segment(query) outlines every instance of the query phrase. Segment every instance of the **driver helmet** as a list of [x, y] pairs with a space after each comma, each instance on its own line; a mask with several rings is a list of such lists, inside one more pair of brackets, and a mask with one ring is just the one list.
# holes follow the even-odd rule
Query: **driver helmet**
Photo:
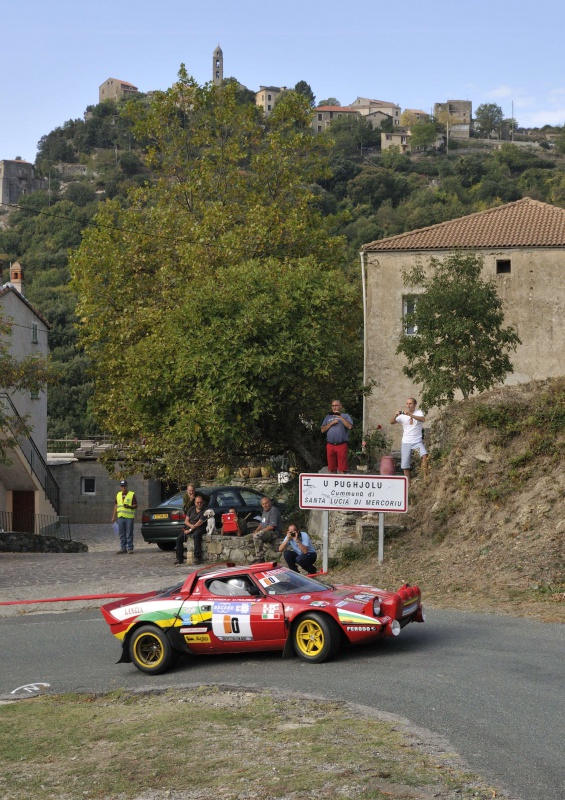
[[232, 586], [236, 588], [241, 591], [248, 591], [248, 586], [245, 580], [241, 578], [232, 578], [227, 581], [228, 585]]

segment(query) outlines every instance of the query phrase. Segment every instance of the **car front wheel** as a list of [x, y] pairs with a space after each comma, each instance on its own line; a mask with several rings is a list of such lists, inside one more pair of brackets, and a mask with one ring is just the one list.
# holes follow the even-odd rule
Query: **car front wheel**
[[132, 634], [129, 644], [129, 651], [132, 662], [140, 671], [154, 675], [162, 673], [171, 667], [176, 660], [177, 654], [173, 649], [165, 633], [157, 627], [152, 625], [146, 625], [139, 628]]
[[326, 660], [336, 652], [339, 647], [339, 634], [331, 620], [322, 614], [312, 613], [300, 618], [295, 625], [292, 632], [294, 649], [298, 656], [307, 662], [320, 663]]

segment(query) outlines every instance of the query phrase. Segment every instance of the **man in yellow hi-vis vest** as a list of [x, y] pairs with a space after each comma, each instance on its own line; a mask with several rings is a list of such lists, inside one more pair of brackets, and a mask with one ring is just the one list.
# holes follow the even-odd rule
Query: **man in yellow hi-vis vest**
[[123, 480], [119, 483], [121, 488], [117, 494], [113, 510], [112, 523], [117, 521], [120, 540], [120, 549], [116, 554], [129, 553], [134, 553], [133, 539], [135, 510], [137, 507], [137, 500], [133, 491], [128, 491], [128, 486], [127, 481]]

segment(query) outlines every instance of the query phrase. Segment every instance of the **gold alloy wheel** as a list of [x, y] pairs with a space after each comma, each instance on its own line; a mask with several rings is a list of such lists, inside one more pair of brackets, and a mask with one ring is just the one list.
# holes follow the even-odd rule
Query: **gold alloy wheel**
[[133, 645], [133, 654], [136, 663], [152, 670], [158, 669], [164, 659], [165, 653], [162, 641], [156, 630], [155, 632], [145, 630], [145, 631], [135, 638]]
[[299, 622], [296, 629], [295, 638], [296, 643], [301, 655], [305, 656], [308, 658], [314, 658], [320, 655], [324, 647], [325, 639], [324, 630], [317, 620], [310, 618], [305, 618]]

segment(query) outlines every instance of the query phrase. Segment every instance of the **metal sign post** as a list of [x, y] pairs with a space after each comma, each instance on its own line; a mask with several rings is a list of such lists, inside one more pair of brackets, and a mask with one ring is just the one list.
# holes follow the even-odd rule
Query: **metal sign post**
[[392, 476], [324, 473], [301, 473], [300, 478], [300, 497], [299, 504], [301, 509], [323, 509], [323, 569], [327, 572], [329, 544], [329, 510], [344, 510], [379, 512], [379, 563], [382, 563], [384, 556], [384, 513], [405, 513], [407, 509], [408, 488], [406, 476]]

